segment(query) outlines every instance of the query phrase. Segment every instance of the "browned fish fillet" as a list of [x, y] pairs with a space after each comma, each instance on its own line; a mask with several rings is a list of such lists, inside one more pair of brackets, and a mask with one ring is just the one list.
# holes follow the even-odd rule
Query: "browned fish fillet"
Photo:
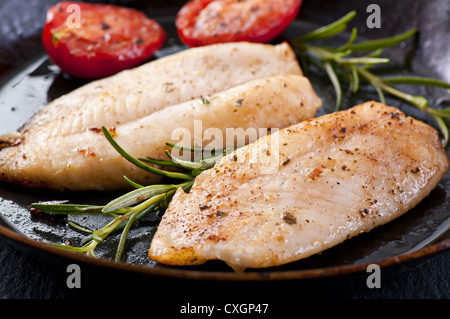
[[189, 194], [178, 190], [163, 218], [151, 243], [149, 257], [154, 260], [168, 265], [194, 265], [217, 259], [224, 261], [235, 270], [275, 266], [305, 258], [336, 245], [350, 238], [393, 220], [414, 207], [434, 189], [447, 171], [449, 166], [449, 160], [440, 142], [437, 131], [428, 125], [405, 115], [398, 109], [374, 102], [368, 102], [348, 110], [330, 114], [289, 127], [242, 148], [224, 158], [211, 169], [198, 176]]
[[113, 131], [117, 141], [134, 157], [144, 157], [165, 158], [165, 142], [179, 142], [171, 136], [182, 127], [194, 137], [194, 121], [201, 121], [200, 131], [212, 128], [225, 132], [227, 128], [255, 128], [284, 127], [313, 117], [322, 103], [315, 93], [308, 80], [304, 77], [293, 52], [286, 43], [278, 45], [255, 44], [242, 42], [216, 45], [190, 49], [149, 63], [135, 69], [125, 71], [111, 77], [90, 83], [51, 102], [37, 114], [16, 134], [0, 137], [0, 180], [29, 187], [59, 190], [105, 190], [128, 188], [123, 175], [139, 183], [147, 184], [159, 182], [160, 176], [144, 172], [125, 160], [109, 144], [101, 132], [102, 125]]

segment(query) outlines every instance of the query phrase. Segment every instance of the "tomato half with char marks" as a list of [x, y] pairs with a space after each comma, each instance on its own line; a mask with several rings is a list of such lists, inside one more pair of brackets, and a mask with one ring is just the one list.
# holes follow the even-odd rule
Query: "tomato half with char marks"
[[42, 38], [43, 45], [51, 60], [60, 67], [62, 71], [73, 77], [90, 80], [105, 77], [116, 73], [122, 70], [134, 67], [146, 61], [158, 50], [162, 47], [166, 39], [166, 33], [158, 23], [137, 10], [113, 5], [63, 1], [52, 7], [48, 10], [46, 22], [43, 29]]
[[302, 0], [192, 0], [183, 6], [178, 13], [176, 20], [176, 24], [179, 35], [185, 44], [192, 47], [224, 42], [245, 41], [264, 43], [270, 42], [282, 33], [296, 17], [301, 6]]

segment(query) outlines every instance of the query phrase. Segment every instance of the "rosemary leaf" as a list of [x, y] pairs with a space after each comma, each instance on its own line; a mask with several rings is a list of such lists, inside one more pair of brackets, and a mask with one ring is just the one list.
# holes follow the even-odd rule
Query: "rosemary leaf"
[[334, 87], [336, 94], [336, 111], [340, 109], [342, 95], [342, 91], [339, 80], [331, 64], [332, 63], [326, 62], [324, 65], [327, 73]]
[[340, 19], [330, 24], [315, 30], [304, 35], [298, 38], [296, 41], [301, 42], [307, 42], [320, 40], [330, 38], [340, 33], [346, 29], [347, 23], [353, 19], [356, 15], [356, 11], [351, 11]]
[[203, 152], [203, 148], [194, 148], [180, 145], [172, 143], [166, 143], [166, 145], [172, 148], [183, 150], [189, 151], [192, 152]]
[[73, 221], [69, 220], [68, 219], [67, 224], [70, 226], [74, 229], [80, 232], [88, 234], [92, 234], [94, 231]]
[[299, 58], [301, 66], [302, 69], [305, 74], [308, 74], [309, 72], [309, 66], [307, 56], [305, 53], [301, 52], [299, 54]]
[[149, 157], [140, 159], [142, 161], [153, 165], [157, 165], [167, 167], [183, 168], [183, 166], [173, 162], [173, 161], [168, 160], [164, 160], [156, 159]]
[[386, 83], [395, 84], [400, 84], [421, 85], [425, 86], [438, 87], [448, 89], [450, 89], [450, 83], [436, 79], [414, 76], [393, 76], [389, 77], [384, 77], [380, 78]]
[[390, 47], [397, 45], [406, 40], [416, 33], [417, 31], [415, 28], [410, 30], [396, 36], [380, 39], [355, 43], [349, 46], [348, 49], [352, 50], [353, 53], [376, 50], [383, 48]]
[[106, 215], [102, 210], [103, 206], [82, 205], [72, 204], [64, 204], [42, 203], [33, 203], [31, 206], [36, 209], [47, 213], [65, 215]]
[[110, 143], [116, 150], [120, 154], [126, 159], [133, 164], [138, 167], [144, 170], [152, 173], [158, 175], [170, 178], [186, 180], [191, 180], [193, 177], [188, 174], [180, 173], [161, 170], [148, 165], [141, 161], [135, 158], [126, 152], [114, 139], [105, 127], [102, 127], [102, 130], [105, 136]]
[[139, 188], [143, 188], [144, 186], [137, 183], [129, 179], [128, 177], [124, 176], [125, 181], [130, 185], [133, 187], [138, 189]]
[[449, 130], [445, 120], [438, 116], [433, 116], [439, 128], [443, 135], [443, 144], [444, 148], [447, 147], [449, 140]]
[[87, 245], [81, 247], [77, 247], [60, 244], [53, 243], [52, 245], [63, 249], [66, 250], [79, 253], [86, 253], [87, 249]]
[[[158, 203], [156, 203], [154, 204], [149, 206], [143, 210], [139, 212], [138, 213], [135, 219], [135, 221], [137, 221], [143, 218], [149, 214], [149, 213], [154, 212], [157, 207], [158, 207]], [[115, 229], [110, 233], [112, 234], [123, 230], [127, 223], [127, 221], [124, 221], [115, 227]], [[85, 244], [91, 241], [93, 241], [93, 239], [92, 235], [85, 238], [82, 243]]]
[[184, 168], [191, 170], [197, 169], [202, 167], [202, 166], [201, 162], [197, 162], [187, 161], [177, 158], [176, 157], [171, 155], [169, 151], [166, 150], [166, 155], [175, 163], [179, 165]]
[[450, 108], [439, 110], [441, 109], [436, 109], [428, 107], [424, 109], [425, 112], [433, 116], [443, 117], [446, 118], [450, 118]]
[[133, 224], [135, 223], [138, 212], [132, 214], [125, 226], [121, 235], [116, 253], [115, 260], [117, 263], [121, 260], [124, 253], [124, 248], [126, 239], [128, 235], [130, 229]]
[[104, 213], [113, 212], [132, 206], [136, 204], [144, 201], [152, 197], [169, 191], [177, 187], [174, 185], [153, 185], [145, 187], [139, 188], [115, 199], [108, 203], [102, 210]]
[[346, 43], [337, 49], [337, 51], [341, 51], [348, 50], [350, 47], [354, 42], [356, 38], [358, 33], [357, 28], [353, 28], [349, 39]]
[[390, 60], [386, 58], [382, 58], [362, 57], [356, 57], [354, 58], [348, 58], [342, 59], [343, 64], [344, 63], [351, 64], [379, 64], [388, 63], [391, 61]]
[[375, 84], [373, 85], [379, 97], [380, 101], [381, 102], [385, 104], [386, 102], [386, 100], [384, 94], [382, 90], [378, 85]]
[[356, 69], [362, 77], [363, 77], [367, 80], [376, 88], [378, 87], [384, 91], [405, 101], [412, 104], [418, 108], [421, 109], [425, 108], [429, 102], [424, 97], [418, 96], [414, 96], [399, 90], [390, 86], [383, 81], [378, 77], [366, 70], [361, 68]]
[[381, 48], [374, 50], [367, 54], [366, 57], [380, 57], [382, 55], [383, 51], [383, 49]]
[[352, 76], [351, 89], [352, 92], [355, 93], [359, 90], [360, 85], [359, 76], [357, 71], [355, 67], [352, 67], [350, 68]]
[[344, 57], [347, 56], [353, 52], [350, 50], [345, 50], [343, 51], [337, 51], [334, 53], [332, 53], [328, 59], [330, 61], [334, 61], [336, 60]]

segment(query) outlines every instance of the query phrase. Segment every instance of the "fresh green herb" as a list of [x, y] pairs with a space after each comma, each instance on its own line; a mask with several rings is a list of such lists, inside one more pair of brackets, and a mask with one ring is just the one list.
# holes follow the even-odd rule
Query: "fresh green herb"
[[[338, 47], [311, 44], [311, 42], [328, 39], [340, 34], [347, 29], [347, 25], [356, 15], [356, 11], [351, 11], [339, 20], [310, 32], [290, 42], [299, 55], [303, 67], [307, 72], [309, 63], [319, 66], [325, 70], [336, 92], [336, 110], [340, 110], [343, 95], [341, 80], [348, 79], [350, 83], [350, 92], [355, 93], [359, 91], [361, 80], [368, 82], [376, 91], [381, 102], [385, 103], [385, 93], [405, 101], [431, 116], [436, 122], [443, 136], [444, 147], [448, 145], [449, 137], [448, 126], [446, 122], [450, 117], [450, 109], [439, 110], [429, 106], [428, 101], [425, 97], [408, 94], [394, 87], [395, 84], [421, 85], [450, 89], [450, 83], [434, 79], [419, 77], [404, 76], [388, 77], [379, 77], [370, 71], [372, 65], [390, 63], [389, 59], [380, 57], [384, 48], [395, 46], [416, 34], [417, 30], [413, 29], [393, 37], [355, 43], [357, 35], [357, 29], [353, 28], [347, 42]], [[354, 53], [366, 53], [362, 56], [355, 56]]]
[[[196, 161], [186, 161], [175, 157], [167, 152], [168, 160], [159, 160], [150, 158], [142, 159], [136, 159], [119, 146], [107, 129], [102, 127], [103, 133], [112, 146], [126, 159], [141, 169], [161, 176], [184, 181], [178, 184], [168, 184], [143, 186], [125, 177], [126, 181], [135, 189], [111, 201], [104, 206], [92, 205], [83, 205], [51, 202], [33, 203], [31, 208], [51, 214], [62, 215], [103, 215], [113, 218], [102, 228], [94, 231], [72, 221], [66, 222], [75, 230], [88, 235], [84, 240], [81, 247], [76, 247], [59, 244], [54, 244], [65, 249], [95, 257], [95, 248], [111, 234], [122, 231], [117, 249], [115, 260], [120, 261], [123, 257], [126, 238], [132, 226], [141, 219], [151, 213], [156, 214], [164, 212], [177, 189], [181, 188], [188, 193], [194, 182], [195, 177], [203, 171], [212, 167], [229, 149], [214, 153], [210, 156], [202, 156]], [[154, 164], [181, 169], [185, 172], [173, 172], [155, 168], [147, 164]], [[197, 152], [201, 149], [180, 148], [188, 152]], [[172, 144], [167, 145], [179, 148], [179, 146]]]
[[211, 104], [210, 103], [210, 101], [204, 97], [202, 95], [200, 98], [202, 102], [202, 104], [207, 105]]
[[152, 166], [148, 165], [142, 161], [133, 157], [129, 154], [123, 149], [117, 143], [109, 132], [105, 127], [102, 127], [102, 130], [105, 136], [110, 143], [116, 150], [120, 154], [131, 163], [144, 170], [157, 175], [161, 175], [161, 176], [175, 179], [192, 180], [193, 176], [188, 173], [181, 173], [162, 170], [155, 168]]

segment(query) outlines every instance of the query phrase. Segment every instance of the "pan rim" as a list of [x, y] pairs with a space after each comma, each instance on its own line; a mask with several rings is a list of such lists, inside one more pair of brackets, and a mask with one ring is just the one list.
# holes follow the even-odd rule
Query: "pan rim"
[[6, 227], [0, 224], [0, 236], [13, 241], [16, 244], [42, 252], [74, 262], [78, 262], [97, 267], [105, 267], [110, 269], [122, 271], [124, 273], [132, 273], [142, 275], [180, 279], [219, 281], [236, 281], [240, 282], [253, 281], [276, 281], [317, 279], [341, 277], [347, 275], [354, 275], [365, 273], [369, 265], [376, 264], [382, 269], [398, 265], [410, 263], [435, 256], [450, 249], [450, 239], [446, 239], [411, 252], [386, 258], [375, 262], [368, 262], [297, 270], [267, 271], [251, 271], [240, 273], [232, 272], [179, 269], [170, 267], [162, 268], [118, 262], [103, 258], [95, 258], [62, 249], [47, 243], [35, 240]]

